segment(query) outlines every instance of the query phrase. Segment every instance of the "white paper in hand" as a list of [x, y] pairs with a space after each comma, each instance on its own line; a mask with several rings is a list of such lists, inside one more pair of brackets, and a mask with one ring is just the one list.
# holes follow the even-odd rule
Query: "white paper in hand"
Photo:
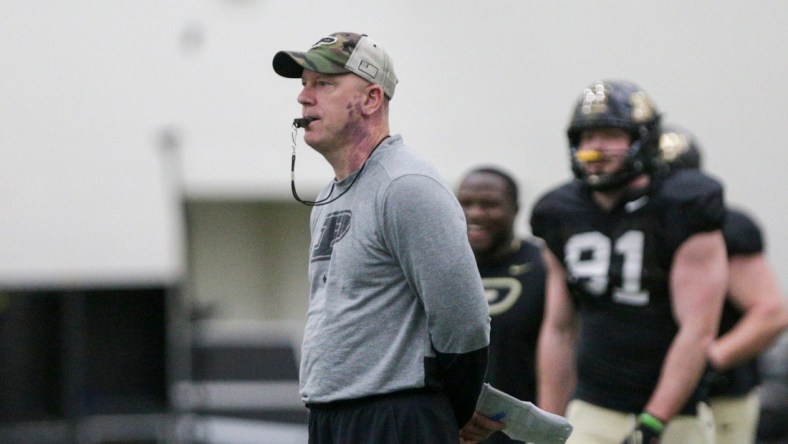
[[502, 431], [513, 439], [535, 444], [563, 444], [569, 437], [573, 428], [569, 422], [563, 417], [540, 409], [531, 403], [516, 398], [485, 383], [477, 402], [476, 410], [486, 416], [506, 423], [506, 428]]

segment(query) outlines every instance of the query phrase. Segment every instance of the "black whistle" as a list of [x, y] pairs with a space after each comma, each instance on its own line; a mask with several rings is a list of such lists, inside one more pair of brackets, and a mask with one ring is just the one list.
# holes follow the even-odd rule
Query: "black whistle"
[[316, 118], [312, 117], [305, 117], [303, 118], [295, 118], [293, 122], [293, 127], [296, 128], [306, 128], [309, 124], [312, 121], [317, 120]]

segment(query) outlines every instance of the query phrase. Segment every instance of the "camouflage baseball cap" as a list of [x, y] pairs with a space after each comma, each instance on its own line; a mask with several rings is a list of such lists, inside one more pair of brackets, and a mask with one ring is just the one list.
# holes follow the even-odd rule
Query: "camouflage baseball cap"
[[304, 68], [324, 74], [338, 74], [351, 72], [372, 83], [381, 85], [386, 96], [391, 100], [398, 80], [394, 72], [392, 60], [382, 47], [365, 35], [345, 32], [337, 32], [321, 39], [306, 52], [288, 51], [280, 51], [274, 56], [273, 63], [274, 71], [281, 76], [288, 78], [301, 78]]

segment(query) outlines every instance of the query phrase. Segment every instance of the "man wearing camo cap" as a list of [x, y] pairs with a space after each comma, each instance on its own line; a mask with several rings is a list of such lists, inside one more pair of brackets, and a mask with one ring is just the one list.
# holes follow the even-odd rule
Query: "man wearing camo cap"
[[405, 144], [401, 135], [389, 135], [389, 101], [393, 98], [397, 82], [391, 58], [381, 46], [365, 35], [341, 32], [320, 39], [307, 52], [279, 51], [272, 60], [275, 72], [284, 77], [301, 79], [303, 87], [297, 99], [301, 106], [305, 142], [326, 159], [336, 174], [314, 201], [301, 201], [312, 206], [309, 275], [311, 290], [300, 365], [300, 395], [310, 410], [309, 443], [458, 443], [459, 428], [472, 417], [486, 368], [490, 321], [485, 294], [467, 237], [463, 212], [452, 191], [439, 176], [436, 169]]

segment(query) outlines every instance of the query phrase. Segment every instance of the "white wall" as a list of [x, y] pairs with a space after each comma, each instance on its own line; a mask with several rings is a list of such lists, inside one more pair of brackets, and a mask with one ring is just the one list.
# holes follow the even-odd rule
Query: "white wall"
[[[295, 100], [300, 82], [276, 77], [270, 66], [277, 49], [304, 49], [331, 31], [367, 32], [392, 54], [400, 81], [392, 106], [392, 129], [434, 162], [453, 185], [464, 171], [478, 163], [502, 163], [516, 173], [525, 191], [520, 229], [527, 232], [523, 219], [535, 197], [570, 174], [564, 131], [574, 99], [587, 84], [599, 78], [629, 78], [648, 90], [668, 120], [692, 129], [705, 148], [708, 170], [725, 180], [730, 201], [751, 208], [766, 229], [770, 255], [778, 270], [788, 267], [788, 231], [783, 229], [788, 159], [783, 130], [788, 99], [788, 57], [783, 47], [788, 40], [788, 2], [771, 0], [638, 2], [627, 0], [549, 1], [499, 0], [320, 2], [301, 0], [118, 0], [0, 1], [0, 276], [0, 283], [35, 280], [124, 280], [149, 276], [176, 280], [184, 270], [178, 208], [172, 203], [181, 183], [189, 199], [289, 199], [290, 123], [301, 111]], [[300, 144], [296, 175], [301, 195], [310, 197], [332, 176], [323, 159]], [[179, 150], [178, 166], [168, 165], [160, 150], [161, 129], [172, 130]], [[780, 279], [788, 289], [788, 274]]]
[[166, 8], [152, 8], [153, 2], [102, 2], [14, 1], [0, 1], [0, 232], [0, 284], [4, 286], [72, 286], [160, 284], [174, 282], [182, 272], [179, 207], [169, 155], [162, 153], [158, 137], [159, 129], [172, 115], [165, 109], [172, 50], [164, 44], [173, 40], [178, 21], [165, 22], [147, 19]]
[[287, 202], [225, 201], [190, 201], [187, 210], [189, 222], [189, 269], [187, 285], [195, 318], [250, 319], [287, 319], [305, 320], [309, 288], [307, 273], [309, 241], [308, 219], [310, 210], [300, 204]]

